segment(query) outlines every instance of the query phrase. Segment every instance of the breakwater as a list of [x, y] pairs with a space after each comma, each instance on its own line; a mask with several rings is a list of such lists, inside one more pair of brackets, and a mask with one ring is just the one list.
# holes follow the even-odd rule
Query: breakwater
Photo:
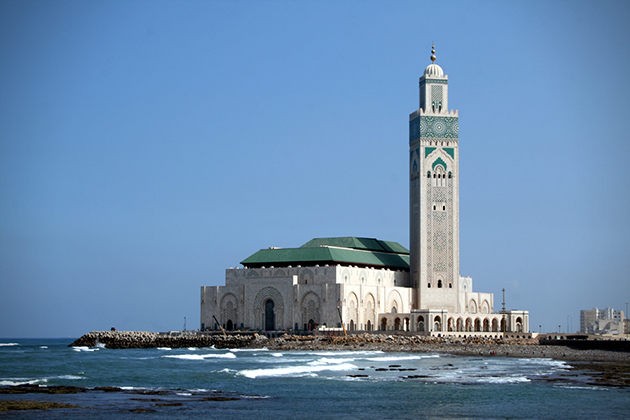
[[233, 348], [244, 348], [250, 345], [256, 340], [258, 336], [254, 334], [231, 334], [225, 336], [221, 334], [191, 333], [163, 333], [128, 331], [94, 331], [84, 335], [69, 345], [72, 347], [94, 347], [103, 344], [106, 348], [115, 349], [144, 348], [157, 348], [162, 347], [175, 348], [198, 347]]

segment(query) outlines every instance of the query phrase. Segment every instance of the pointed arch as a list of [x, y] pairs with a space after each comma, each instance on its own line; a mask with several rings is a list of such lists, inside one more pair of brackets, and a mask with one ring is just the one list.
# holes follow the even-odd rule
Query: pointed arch
[[376, 309], [375, 300], [374, 296], [369, 292], [364, 299], [364, 308], [365, 306], [364, 314], [366, 329], [371, 331], [371, 327], [375, 324], [376, 320]]
[[358, 300], [357, 296], [353, 291], [346, 297], [347, 319], [343, 319], [346, 324], [351, 326], [351, 330], [357, 326], [358, 320]]
[[315, 292], [309, 292], [304, 295], [301, 302], [302, 318], [302, 322], [304, 330], [312, 329], [312, 324], [321, 324], [320, 313], [321, 301], [319, 297]]
[[400, 294], [397, 290], [392, 290], [388, 296], [386, 310], [387, 312], [396, 313], [403, 311], [402, 304], [403, 300]]

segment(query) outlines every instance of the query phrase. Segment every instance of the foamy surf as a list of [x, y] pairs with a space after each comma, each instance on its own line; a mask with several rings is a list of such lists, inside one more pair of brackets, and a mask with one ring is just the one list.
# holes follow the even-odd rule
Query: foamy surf
[[236, 355], [232, 353], [227, 353], [223, 354], [202, 354], [204, 355], [196, 354], [169, 355], [163, 356], [161, 357], [165, 358], [169, 358], [185, 360], [202, 360], [214, 358], [235, 359]]
[[37, 379], [15, 378], [8, 378], [0, 380], [0, 386], [11, 386], [30, 385], [34, 385], [48, 382], [47, 379]]
[[356, 360], [355, 358], [337, 358], [323, 357], [323, 358], [309, 362], [309, 364], [314, 365], [322, 365], [337, 364], [348, 363], [352, 362]]
[[368, 358], [365, 360], [376, 362], [390, 362], [395, 361], [414, 360], [418, 360], [426, 358], [430, 358], [439, 357], [438, 355], [433, 355], [435, 356], [395, 356], [391, 357], [391, 356], [372, 358]]
[[237, 375], [244, 376], [253, 379], [260, 377], [289, 376], [316, 376], [316, 372], [331, 371], [345, 371], [358, 368], [355, 365], [348, 363], [343, 364], [315, 366], [310, 365], [263, 369], [243, 370], [238, 372]]
[[19, 343], [0, 343], [0, 347], [4, 347], [19, 346]]
[[78, 346], [76, 347], [72, 347], [73, 350], [79, 352], [92, 352], [97, 351], [101, 348], [93, 348], [85, 346]]

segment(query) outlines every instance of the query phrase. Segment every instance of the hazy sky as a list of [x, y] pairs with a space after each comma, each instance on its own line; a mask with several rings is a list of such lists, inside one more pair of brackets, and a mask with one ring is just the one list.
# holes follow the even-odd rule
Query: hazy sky
[[502, 287], [506, 289], [507, 309], [528, 309], [532, 331], [579, 329], [579, 310], [610, 306], [622, 310], [630, 299], [630, 116], [630, 3], [626, 1], [430, 1], [4, 1], [0, 3], [0, 337], [76, 337], [88, 331], [105, 329], [165, 331], [199, 327], [200, 286], [224, 284], [224, 272], [258, 250], [269, 246], [296, 247], [315, 237], [360, 236], [396, 241], [408, 247], [408, 115], [419, 107], [418, 79], [429, 62], [431, 43], [435, 42], [438, 63], [449, 77], [449, 107], [460, 111], [460, 224], [461, 274], [473, 277], [475, 291], [495, 293], [495, 310], [500, 310]]

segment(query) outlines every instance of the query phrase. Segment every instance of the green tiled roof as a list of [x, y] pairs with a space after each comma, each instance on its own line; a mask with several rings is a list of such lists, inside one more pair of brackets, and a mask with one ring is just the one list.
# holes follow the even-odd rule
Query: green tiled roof
[[278, 248], [262, 249], [240, 263], [249, 268], [265, 266], [272, 266], [279, 267], [291, 265], [330, 265], [343, 264], [407, 270], [409, 269], [409, 251], [398, 243], [368, 238], [346, 237], [338, 238], [317, 238], [310, 241], [299, 248]]

